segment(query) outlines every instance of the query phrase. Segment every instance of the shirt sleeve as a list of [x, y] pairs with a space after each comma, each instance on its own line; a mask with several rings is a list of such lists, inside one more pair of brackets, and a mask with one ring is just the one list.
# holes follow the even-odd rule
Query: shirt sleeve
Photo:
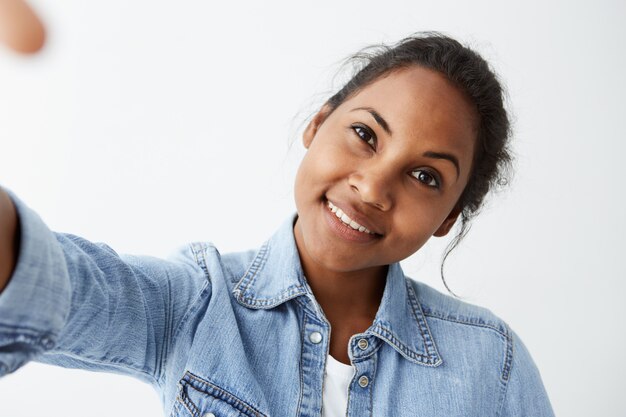
[[17, 264], [8, 284], [0, 295], [0, 377], [12, 372], [30, 360], [72, 368], [112, 372], [133, 376], [151, 384], [158, 384], [163, 374], [169, 354], [173, 349], [178, 329], [183, 325], [193, 303], [203, 293], [210, 292], [211, 286], [204, 259], [208, 244], [192, 244], [182, 248], [167, 260], [144, 256], [119, 255], [105, 244], [91, 242], [77, 236], [50, 231], [38, 216], [13, 194], [8, 192], [17, 209], [21, 238]]
[[501, 413], [499, 415], [503, 417], [554, 417], [553, 411], [539, 372], [534, 362], [527, 349], [519, 337], [512, 331], [512, 359], [509, 380], [507, 384]]

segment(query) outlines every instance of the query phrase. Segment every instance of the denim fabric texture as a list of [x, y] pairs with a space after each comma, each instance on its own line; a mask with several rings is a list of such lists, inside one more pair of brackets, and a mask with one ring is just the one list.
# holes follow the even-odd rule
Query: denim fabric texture
[[[293, 234], [295, 212], [260, 249], [222, 255], [211, 243], [191, 243], [167, 259], [121, 255], [102, 243], [94, 243], [73, 235], [51, 232], [38, 216], [14, 195], [10, 194], [18, 209], [22, 238], [17, 267], [10, 282], [0, 296], [0, 376], [7, 375], [31, 360], [65, 367], [128, 374], [152, 385], [161, 396], [165, 416], [321, 416], [324, 368], [329, 348], [330, 327], [303, 274]], [[398, 262], [389, 266], [383, 297], [372, 327], [350, 339], [349, 355], [355, 370], [349, 389], [347, 416], [464, 416], [554, 416], [536, 366], [518, 336], [500, 319], [487, 310], [452, 298], [405, 276]], [[317, 331], [323, 337], [310, 337]]]

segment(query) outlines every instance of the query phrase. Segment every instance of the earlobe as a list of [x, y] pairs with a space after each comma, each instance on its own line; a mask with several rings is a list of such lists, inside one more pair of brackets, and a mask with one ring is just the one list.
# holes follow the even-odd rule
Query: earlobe
[[456, 221], [462, 210], [457, 206], [455, 206], [448, 216], [433, 235], [433, 236], [440, 237], [447, 235], [454, 225]]
[[326, 118], [330, 112], [330, 107], [326, 102], [322, 107], [313, 117], [305, 129], [303, 135], [303, 143], [305, 148], [308, 149], [312, 142], [319, 128]]

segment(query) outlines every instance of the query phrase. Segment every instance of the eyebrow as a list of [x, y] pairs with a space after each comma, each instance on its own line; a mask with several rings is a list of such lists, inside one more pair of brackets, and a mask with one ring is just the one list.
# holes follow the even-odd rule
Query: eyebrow
[[[447, 160], [455, 166], [456, 169], [457, 179], [460, 175], [460, 169], [459, 165], [458, 158], [452, 154], [440, 152], [426, 151], [422, 156], [435, 159], [440, 159]], [[363, 110], [369, 112], [375, 120], [384, 130], [388, 135], [392, 136], [392, 132], [391, 129], [386, 121], [377, 111], [370, 107], [357, 107], [350, 111]]]
[[448, 153], [435, 152], [431, 151], [428, 151], [422, 154], [424, 155], [422, 156], [435, 159], [440, 159], [447, 160], [454, 164], [455, 168], [456, 168], [457, 178], [459, 177], [460, 173], [459, 163], [457, 158], [453, 155]]
[[392, 132], [387, 122], [386, 121], [377, 111], [370, 107], [357, 107], [359, 108], [355, 108], [351, 111], [361, 110], [364, 110], [370, 113], [375, 120], [383, 129], [388, 135], [392, 136]]

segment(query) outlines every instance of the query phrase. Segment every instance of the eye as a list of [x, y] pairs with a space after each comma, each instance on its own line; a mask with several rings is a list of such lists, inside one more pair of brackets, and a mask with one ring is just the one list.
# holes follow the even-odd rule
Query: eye
[[434, 188], [439, 189], [441, 183], [437, 175], [426, 170], [421, 169], [413, 171], [413, 176], [423, 183], [430, 187]]
[[359, 137], [359, 138], [365, 142], [371, 147], [375, 149], [376, 140], [376, 136], [367, 128], [363, 126], [359, 125], [354, 125], [352, 126], [351, 126], [354, 131]]

